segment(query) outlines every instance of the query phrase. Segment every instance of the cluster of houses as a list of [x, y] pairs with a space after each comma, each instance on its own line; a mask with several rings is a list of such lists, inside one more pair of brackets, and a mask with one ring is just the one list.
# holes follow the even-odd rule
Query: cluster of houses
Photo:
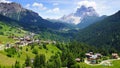
[[92, 64], [96, 64], [97, 62], [97, 60], [101, 59], [102, 55], [99, 53], [95, 53], [95, 54], [92, 52], [87, 53], [85, 54], [87, 58], [87, 62], [88, 61]]
[[24, 46], [35, 42], [39, 43], [41, 41], [39, 40], [35, 40], [32, 38], [30, 37], [32, 36], [26, 36], [22, 37], [13, 37], [13, 38], [16, 42], [12, 44], [8, 43], [7, 43], [5, 47], [8, 48], [12, 47], [13, 46]]
[[[102, 58], [103, 55], [99, 53], [95, 53], [95, 54], [92, 52], [88, 52], [90, 53], [86, 53], [85, 55], [87, 59], [87, 61], [91, 64], [97, 64], [98, 62], [97, 61]], [[117, 53], [112, 53], [111, 57], [112, 56], [111, 58], [114, 59], [118, 59], [119, 57]]]
[[45, 41], [38, 39], [34, 39], [33, 36], [35, 35], [31, 34], [33, 35], [29, 34], [31, 35], [27, 35], [23, 37], [18, 37], [16, 36], [10, 37], [16, 41], [16, 42], [12, 44], [7, 43], [5, 47], [6, 49], [11, 47], [14, 46], [24, 46], [35, 43], [41, 44], [42, 43], [49, 44], [54, 43], [52, 44], [56, 44], [56, 41], [51, 41], [49, 40]]

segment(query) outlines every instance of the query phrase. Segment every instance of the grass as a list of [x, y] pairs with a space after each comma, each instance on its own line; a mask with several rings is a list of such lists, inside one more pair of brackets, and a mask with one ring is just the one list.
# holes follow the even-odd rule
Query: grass
[[[0, 60], [0, 65], [2, 66], [4, 66], [7, 67], [5, 66], [9, 67], [13, 65], [14, 65], [16, 60], [20, 61], [21, 66], [23, 63], [24, 65], [24, 62], [26, 58], [27, 54], [31, 59], [35, 57], [35, 54], [32, 53], [31, 46], [26, 46], [22, 47], [22, 50], [18, 50], [20, 51], [16, 54], [15, 53], [14, 57], [9, 57], [5, 55], [7, 54], [4, 50], [0, 51], [0, 58], [3, 58], [1, 59]], [[51, 44], [49, 44], [48, 46], [47, 44], [47, 49], [41, 48], [40, 50], [39, 46], [37, 46], [33, 47], [37, 49], [39, 54], [45, 54], [46, 58], [46, 61], [50, 59], [51, 56], [58, 52], [61, 52], [57, 47]], [[18, 53], [21, 55], [19, 56], [21, 57], [18, 57]], [[26, 51], [26, 47], [28, 50], [29, 51]]]
[[[11, 66], [15, 64], [16, 60], [20, 62], [21, 65], [24, 64], [27, 54], [31, 59], [35, 57], [35, 54], [32, 53], [33, 50], [31, 50], [31, 46], [23, 46], [25, 47], [21, 47], [23, 48], [16, 53], [16, 54], [11, 57], [9, 57], [7, 56], [7, 52], [6, 52], [3, 50], [0, 51], [0, 66], [4, 67], [5, 66], [7, 68], [11, 68]], [[17, 37], [25, 36], [28, 32], [16, 27], [10, 26], [9, 25], [4, 23], [5, 22], [0, 22], [0, 45], [4, 45], [8, 43], [15, 43], [16, 41], [11, 38], [7, 38], [10, 36], [19, 36]], [[61, 52], [57, 47], [51, 44], [50, 44], [46, 46], [48, 48], [46, 49], [42, 48], [44, 47], [40, 48], [39, 47], [41, 46], [36, 46], [33, 48], [37, 49], [39, 54], [45, 54], [46, 58], [46, 61], [50, 59], [51, 55], [52, 56], [56, 54], [54, 53]], [[28, 51], [25, 50], [28, 49]]]
[[16, 26], [15, 28], [15, 26], [11, 26], [7, 24], [3, 23], [5, 22], [0, 22], [0, 32], [3, 32], [3, 35], [8, 35], [13, 34], [18, 36], [22, 36], [27, 32], [21, 29], [19, 29], [21, 28]]
[[16, 41], [12, 40], [14, 39], [8, 38], [8, 36], [6, 36], [0, 35], [0, 44], [1, 44], [14, 43]]
[[0, 21], [0, 44], [14, 43], [16, 41], [10, 38], [7, 37], [15, 35], [13, 36], [20, 36], [18, 37], [24, 36], [26, 36], [24, 35], [28, 32], [26, 31], [25, 31], [17, 27], [8, 25], [9, 24], [5, 24], [5, 23]]
[[112, 66], [108, 66], [98, 65], [93, 66], [85, 64], [86, 63], [79, 63], [81, 68], [120, 68], [120, 60], [114, 60], [116, 61], [112, 61]]

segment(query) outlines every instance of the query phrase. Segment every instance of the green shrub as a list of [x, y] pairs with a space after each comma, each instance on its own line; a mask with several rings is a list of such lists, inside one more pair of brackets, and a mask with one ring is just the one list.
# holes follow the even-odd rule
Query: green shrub
[[33, 54], [38, 54], [38, 51], [35, 47], [32, 51]]
[[26, 51], [28, 51], [28, 48], [26, 48]]

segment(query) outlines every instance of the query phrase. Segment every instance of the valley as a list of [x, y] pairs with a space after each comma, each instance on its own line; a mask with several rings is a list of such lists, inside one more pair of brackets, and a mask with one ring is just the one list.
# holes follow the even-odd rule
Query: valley
[[[87, 0], [80, 6], [70, 13], [67, 12], [65, 16], [64, 14], [62, 10], [60, 12], [60, 8], [50, 9], [44, 6], [43, 4], [34, 2], [32, 5], [28, 4], [27, 3], [27, 7], [22, 3], [15, 2], [12, 0], [9, 3], [9, 0], [0, 0], [0, 68], [120, 68], [120, 15], [120, 11], [119, 9], [111, 15], [99, 15], [96, 8], [92, 6], [87, 6], [88, 1]], [[59, 12], [63, 15], [57, 19], [47, 18], [46, 19], [42, 17], [42, 13], [46, 15], [47, 15], [47, 17], [51, 16], [47, 13], [54, 13], [59, 16]], [[35, 13], [35, 8], [32, 7], [39, 7]], [[59, 4], [53, 4], [53, 6], [59, 6]], [[45, 12], [43, 11], [48, 10], [50, 11]], [[66, 6], [62, 7], [65, 8]], [[66, 9], [69, 8], [68, 6]], [[46, 2], [47, 3], [50, 1]]]

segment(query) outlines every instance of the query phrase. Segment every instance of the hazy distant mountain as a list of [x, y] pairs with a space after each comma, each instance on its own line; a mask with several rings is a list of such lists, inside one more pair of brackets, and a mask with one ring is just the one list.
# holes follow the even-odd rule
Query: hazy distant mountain
[[97, 13], [93, 7], [87, 7], [83, 5], [82, 7], [81, 5], [80, 9], [79, 7], [75, 13], [72, 13], [68, 15], [64, 15], [64, 16], [60, 18], [61, 21], [69, 23], [76, 24], [79, 28], [83, 28], [86, 27], [91, 24], [97, 21], [101, 20], [101, 18], [100, 18], [98, 13]]

